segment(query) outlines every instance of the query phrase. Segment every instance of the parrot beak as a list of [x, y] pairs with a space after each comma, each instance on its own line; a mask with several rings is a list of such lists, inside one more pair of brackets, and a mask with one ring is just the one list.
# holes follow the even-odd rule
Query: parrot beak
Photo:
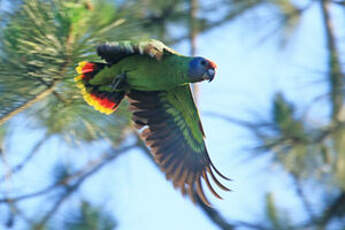
[[213, 68], [209, 68], [203, 75], [203, 79], [206, 80], [210, 81], [209, 82], [213, 81], [215, 74], [215, 69]]
[[206, 78], [209, 82], [213, 81], [213, 80], [215, 76], [215, 70], [217, 67], [217, 66], [213, 61], [209, 60], [208, 61], [208, 68], [205, 74], [206, 76], [207, 74], [207, 78]]
[[213, 81], [215, 74], [215, 69], [211, 68], [207, 70], [207, 73], [209, 77], [209, 82]]

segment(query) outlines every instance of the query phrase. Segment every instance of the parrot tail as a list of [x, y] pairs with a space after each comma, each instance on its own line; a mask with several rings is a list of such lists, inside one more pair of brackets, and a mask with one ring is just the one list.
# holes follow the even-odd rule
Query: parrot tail
[[80, 88], [82, 94], [85, 101], [99, 111], [106, 114], [110, 114], [116, 110], [124, 97], [125, 93], [124, 91], [109, 91], [102, 90], [99, 86], [95, 86], [88, 83], [96, 74], [107, 65], [103, 63], [89, 62], [83, 61], [85, 62], [80, 62], [76, 69], [79, 76], [75, 77], [74, 79], [76, 83], [78, 88]]

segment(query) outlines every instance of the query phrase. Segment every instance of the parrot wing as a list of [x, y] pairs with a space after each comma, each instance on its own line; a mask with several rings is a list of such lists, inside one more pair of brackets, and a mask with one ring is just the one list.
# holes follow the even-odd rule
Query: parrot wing
[[217, 197], [222, 199], [215, 191], [211, 185], [208, 176], [209, 174], [214, 182], [223, 190], [229, 191], [229, 189], [222, 185], [215, 176], [216, 173], [223, 178], [229, 180], [217, 170], [210, 159], [204, 141], [204, 134], [197, 109], [194, 103], [189, 84], [186, 86], [181, 86], [169, 91], [152, 91], [148, 92], [131, 90], [127, 95], [130, 103], [130, 109], [133, 113], [133, 120], [137, 128], [142, 130], [140, 135], [150, 148], [155, 160], [166, 174], [167, 178], [172, 180], [175, 187], [180, 188], [184, 196], [187, 193], [195, 203], [195, 192], [206, 205], [210, 206], [201, 185], [201, 178], [203, 178], [211, 192]]
[[170, 48], [165, 45], [160, 41], [152, 39], [141, 41], [132, 41], [128, 40], [108, 43], [106, 43], [97, 47], [97, 55], [103, 59], [110, 64], [114, 64], [125, 57], [133, 55], [146, 55], [156, 59], [160, 61], [164, 54], [174, 54], [179, 55], [177, 52]]

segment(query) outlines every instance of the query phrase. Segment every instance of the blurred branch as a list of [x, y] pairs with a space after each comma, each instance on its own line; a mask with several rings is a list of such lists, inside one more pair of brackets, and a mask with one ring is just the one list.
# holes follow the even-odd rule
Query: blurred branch
[[45, 98], [50, 95], [53, 91], [55, 86], [55, 82], [52, 83], [52, 84], [47, 87], [47, 88], [36, 95], [30, 100], [26, 101], [25, 103], [13, 110], [12, 110], [4, 115], [5, 116], [0, 117], [0, 125], [1, 125], [14, 116], [30, 107], [37, 102]]
[[45, 136], [39, 141], [38, 141], [26, 157], [19, 163], [10, 169], [9, 168], [9, 172], [4, 175], [4, 176], [0, 178], [0, 183], [4, 182], [6, 180], [14, 174], [18, 172], [24, 168], [25, 166], [33, 157], [38, 151], [43, 144], [47, 141], [49, 137]]
[[197, 198], [197, 204], [198, 206], [208, 218], [220, 228], [220, 229], [225, 230], [234, 230], [236, 227], [236, 225], [230, 224], [216, 209], [206, 206], [198, 196], [196, 196]]
[[291, 175], [293, 179], [295, 184], [296, 192], [299, 198], [300, 198], [305, 210], [309, 216], [309, 217], [313, 223], [314, 221], [315, 223], [316, 217], [312, 209], [311, 210], [311, 205], [308, 200], [306, 195], [304, 193], [301, 182], [297, 174], [291, 173]]
[[6, 226], [7, 228], [11, 228], [14, 226], [15, 222], [15, 219], [18, 215], [23, 220], [30, 225], [31, 225], [35, 222], [34, 221], [27, 217], [19, 207], [14, 203], [9, 203], [8, 205], [9, 211], [9, 215], [7, 218], [6, 222]]
[[[47, 186], [47, 187], [36, 192], [26, 194], [14, 197], [8, 198], [4, 198], [0, 199], [0, 203], [18, 202], [23, 200], [32, 198], [44, 195], [48, 193], [61, 186], [66, 187], [68, 191], [75, 186], [79, 187], [80, 184], [88, 177], [96, 172], [104, 166], [109, 163], [113, 160], [119, 155], [128, 151], [133, 148], [139, 146], [136, 144], [126, 146], [119, 149], [115, 149], [112, 153], [107, 154], [103, 154], [102, 156], [95, 160], [91, 160], [85, 164], [83, 168], [51, 185]], [[76, 182], [75, 182], [70, 185], [69, 184], [74, 178], [78, 178]]]
[[345, 213], [345, 191], [343, 191], [343, 192], [339, 194], [337, 198], [328, 206], [323, 215], [320, 219], [320, 226], [325, 227], [330, 220], [337, 216], [343, 216]]
[[296, 229], [311, 229], [311, 227], [317, 227], [317, 229], [325, 229], [327, 225], [334, 217], [339, 216], [337, 217], [344, 216], [345, 212], [344, 210], [345, 204], [345, 191], [342, 191], [338, 196], [337, 198], [333, 200], [333, 201], [324, 211], [323, 215], [321, 215], [315, 219], [313, 220], [307, 221], [306, 223], [296, 226]]
[[[258, 225], [242, 221], [233, 221], [234, 223], [229, 222], [226, 218], [222, 216], [220, 212], [213, 208], [211, 208], [205, 205], [197, 195], [197, 205], [212, 222], [217, 225], [220, 229], [225, 230], [232, 230], [238, 227], [245, 227], [253, 229], [262, 230], [270, 230], [265, 227]], [[138, 145], [138, 147], [141, 147], [142, 152], [153, 162], [154, 166], [158, 167], [150, 151], [143, 142], [142, 142], [138, 133], [136, 133]]]
[[[197, 14], [199, 6], [198, 1], [199, 0], [189, 0], [189, 36], [190, 50], [190, 54], [191, 56], [195, 56], [197, 51], [197, 41], [198, 31], [199, 29], [197, 23]], [[199, 88], [197, 84], [193, 84], [192, 87], [193, 96], [194, 100], [197, 104], [198, 101], [199, 95]]]
[[131, 149], [137, 146], [137, 144], [134, 144], [115, 151], [110, 154], [106, 154], [101, 157], [100, 159], [95, 162], [91, 163], [91, 161], [86, 168], [90, 168], [90, 164], [94, 166], [89, 170], [83, 173], [83, 175], [79, 177], [77, 181], [72, 185], [67, 185], [64, 193], [55, 203], [52, 207], [41, 220], [38, 225], [38, 229], [46, 224], [46, 223], [56, 212], [62, 204], [63, 202], [69, 198], [69, 196], [73, 194], [87, 178], [96, 173], [102, 168], [109, 163], [119, 156], [119, 154], [126, 152]]
[[[53, 95], [61, 102], [65, 104], [68, 102], [54, 89], [52, 92]], [[50, 86], [50, 83], [47, 82], [41, 78], [38, 78], [39, 81], [43, 84], [48, 87]], [[55, 83], [57, 83], [56, 81], [58, 80], [55, 80]]]
[[338, 0], [335, 0], [331, 1], [332, 3], [337, 4], [341, 6], [345, 6], [345, 1], [341, 0], [337, 1]]
[[331, 93], [332, 115], [332, 121], [339, 121], [339, 113], [343, 105], [343, 96], [341, 91], [343, 87], [343, 80], [345, 77], [342, 71], [340, 62], [339, 53], [336, 46], [336, 39], [333, 25], [332, 24], [329, 7], [330, 7], [330, 1], [326, 0], [321, 0], [321, 12], [323, 20], [326, 37], [328, 55], [329, 75], [330, 89]]
[[[251, 1], [238, 8], [234, 11], [231, 11], [222, 18], [215, 21], [209, 23], [200, 28], [198, 28], [198, 32], [199, 34], [203, 33], [208, 32], [213, 29], [217, 28], [229, 22], [236, 17], [239, 16], [245, 12], [256, 7], [261, 2], [259, 1]], [[187, 39], [189, 39], [190, 35], [189, 33], [178, 38], [173, 39], [171, 43], [174, 44], [178, 43]], [[203, 12], [206, 10], [204, 9], [199, 10]]]

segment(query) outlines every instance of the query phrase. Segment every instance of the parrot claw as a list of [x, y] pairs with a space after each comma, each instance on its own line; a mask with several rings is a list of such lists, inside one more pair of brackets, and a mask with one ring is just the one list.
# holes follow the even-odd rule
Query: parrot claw
[[111, 86], [113, 90], [118, 89], [119, 85], [125, 80], [126, 76], [125, 74], [119, 74], [121, 75], [117, 75], [116, 78], [115, 76], [111, 84]]

